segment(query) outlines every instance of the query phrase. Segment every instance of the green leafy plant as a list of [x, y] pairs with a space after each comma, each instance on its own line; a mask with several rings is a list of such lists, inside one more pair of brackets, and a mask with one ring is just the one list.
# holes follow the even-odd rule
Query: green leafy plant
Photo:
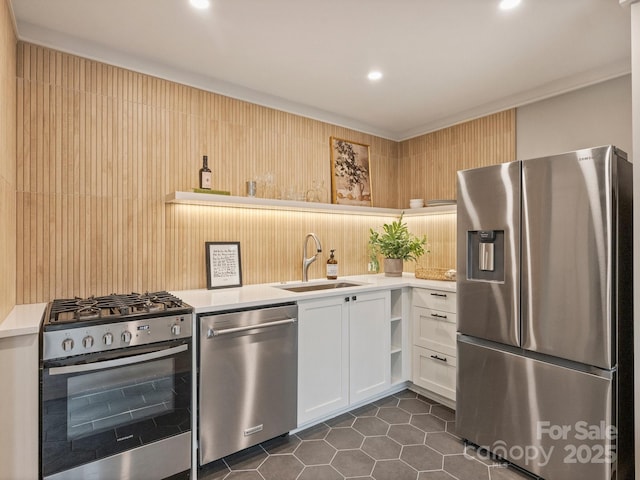
[[383, 232], [381, 233], [370, 228], [369, 247], [371, 254], [378, 253], [382, 254], [384, 258], [401, 259], [407, 261], [414, 261], [425, 253], [430, 252], [425, 247], [427, 240], [426, 235], [419, 237], [410, 233], [407, 226], [403, 221], [403, 212], [398, 219], [389, 224], [382, 225]]

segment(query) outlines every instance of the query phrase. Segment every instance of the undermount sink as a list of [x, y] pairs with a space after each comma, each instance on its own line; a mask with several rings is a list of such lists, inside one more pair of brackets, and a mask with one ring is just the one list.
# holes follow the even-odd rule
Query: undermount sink
[[276, 287], [278, 288], [292, 292], [307, 292], [320, 290], [337, 289], [349, 287], [360, 286], [364, 285], [362, 283], [344, 282], [333, 282], [331, 283], [320, 283], [314, 284], [314, 283], [302, 285], [288, 286]]

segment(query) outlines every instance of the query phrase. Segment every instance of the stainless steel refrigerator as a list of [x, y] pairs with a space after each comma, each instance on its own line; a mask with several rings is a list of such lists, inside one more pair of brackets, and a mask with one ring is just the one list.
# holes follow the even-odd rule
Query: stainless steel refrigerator
[[632, 168], [624, 153], [611, 145], [548, 157], [514, 162], [458, 172], [457, 262], [458, 366], [456, 429], [459, 436], [547, 480], [625, 480], [634, 478], [633, 409], [632, 183]]

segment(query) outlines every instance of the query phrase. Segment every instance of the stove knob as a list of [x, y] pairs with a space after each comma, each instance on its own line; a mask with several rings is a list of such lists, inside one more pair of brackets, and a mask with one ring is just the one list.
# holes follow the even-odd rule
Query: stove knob
[[86, 347], [87, 349], [92, 347], [94, 343], [94, 340], [92, 336], [85, 336], [82, 342], [85, 349]]
[[130, 332], [125, 330], [122, 334], [121, 337], [123, 342], [126, 343], [130, 343], [132, 338], [132, 336]]
[[181, 334], [181, 325], [177, 324], [175, 324], [171, 326], [171, 333], [176, 336]]
[[111, 333], [105, 333], [105, 334], [103, 337], [103, 342], [106, 346], [110, 346], [112, 344], [113, 340], [113, 334]]
[[63, 351], [68, 352], [72, 350], [74, 346], [74, 342], [73, 339], [69, 338], [65, 338], [67, 339], [63, 340], [62, 345]]

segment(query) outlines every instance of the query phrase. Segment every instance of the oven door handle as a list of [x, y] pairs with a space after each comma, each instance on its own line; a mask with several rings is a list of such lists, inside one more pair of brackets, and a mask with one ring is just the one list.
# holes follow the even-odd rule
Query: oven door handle
[[174, 355], [185, 351], [189, 348], [187, 344], [183, 344], [172, 348], [160, 350], [144, 354], [104, 361], [92, 363], [49, 368], [49, 375], [59, 375], [76, 373], [81, 372], [91, 372], [116, 367], [130, 365]]
[[213, 338], [222, 335], [247, 331], [257, 329], [262, 329], [267, 328], [294, 323], [298, 320], [295, 318], [285, 318], [287, 319], [273, 321], [265, 323], [249, 325], [247, 326], [238, 327], [223, 329], [218, 330], [218, 329], [209, 328], [207, 332], [207, 338]]

